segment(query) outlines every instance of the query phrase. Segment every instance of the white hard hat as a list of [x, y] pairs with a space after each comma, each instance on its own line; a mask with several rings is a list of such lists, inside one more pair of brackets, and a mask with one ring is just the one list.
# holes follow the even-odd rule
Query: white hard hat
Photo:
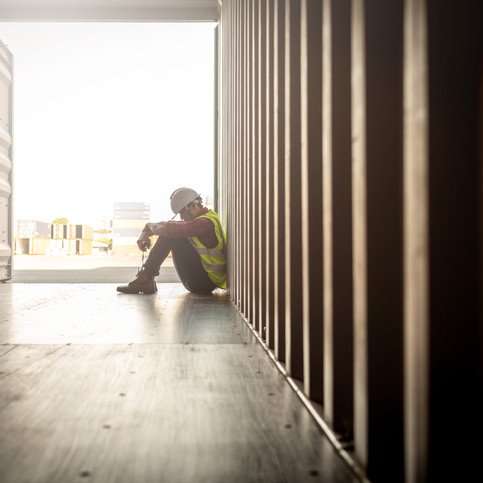
[[181, 187], [183, 188], [179, 188], [172, 193], [170, 198], [171, 208], [174, 214], [177, 215], [182, 209], [186, 207], [200, 196], [197, 192], [189, 188]]

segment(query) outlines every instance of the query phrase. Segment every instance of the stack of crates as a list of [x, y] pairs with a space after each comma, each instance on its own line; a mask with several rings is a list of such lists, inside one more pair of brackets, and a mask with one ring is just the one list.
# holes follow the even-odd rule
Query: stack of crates
[[87, 225], [75, 224], [52, 224], [51, 235], [52, 239], [51, 244], [51, 250], [54, 254], [61, 255], [92, 255], [93, 235], [93, 228]]
[[118, 254], [133, 255], [139, 255], [139, 250], [136, 242], [145, 225], [149, 222], [150, 216], [150, 205], [143, 202], [115, 202], [113, 210], [113, 251]]
[[68, 253], [67, 226], [68, 225], [56, 223], [51, 225], [51, 237], [50, 252], [55, 255], [65, 255]]
[[45, 255], [49, 249], [51, 236], [51, 226], [49, 223], [33, 220], [17, 220], [15, 226], [15, 254], [36, 255]]
[[68, 231], [69, 247], [68, 254], [85, 255], [92, 255], [93, 237], [93, 228], [89, 226], [85, 225], [73, 224], [68, 224]]

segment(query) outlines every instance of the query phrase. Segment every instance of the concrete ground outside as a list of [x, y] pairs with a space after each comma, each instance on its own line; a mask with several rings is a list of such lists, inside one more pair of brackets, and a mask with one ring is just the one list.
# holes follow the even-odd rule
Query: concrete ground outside
[[[142, 253], [138, 255], [105, 255], [91, 256], [87, 255], [71, 256], [15, 255], [13, 263], [13, 276], [10, 283], [123, 283], [133, 280], [142, 264]], [[168, 256], [160, 270], [160, 274], [155, 280], [159, 283], [172, 283], [179, 282], [171, 257]]]

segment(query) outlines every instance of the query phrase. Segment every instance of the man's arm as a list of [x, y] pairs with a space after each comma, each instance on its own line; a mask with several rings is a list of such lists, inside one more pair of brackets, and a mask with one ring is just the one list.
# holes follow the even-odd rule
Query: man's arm
[[143, 233], [147, 231], [149, 234], [149, 236], [155, 235], [162, 236], [166, 236], [167, 234], [167, 223], [166, 221], [162, 221], [158, 223], [147, 223], [143, 231]]
[[144, 228], [140, 236], [137, 241], [137, 245], [141, 251], [146, 251], [150, 248], [151, 244], [150, 237], [154, 235], [166, 236], [166, 230], [167, 222], [163, 222], [156, 223], [147, 223]]

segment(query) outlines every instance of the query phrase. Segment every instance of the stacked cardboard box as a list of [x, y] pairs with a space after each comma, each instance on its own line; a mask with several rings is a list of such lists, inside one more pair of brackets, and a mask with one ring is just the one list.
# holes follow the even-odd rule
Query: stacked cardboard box
[[144, 227], [149, 220], [150, 216], [150, 205], [143, 202], [118, 202], [114, 203], [113, 216], [113, 252], [120, 254], [139, 254], [139, 250], [136, 243], [139, 236]]

